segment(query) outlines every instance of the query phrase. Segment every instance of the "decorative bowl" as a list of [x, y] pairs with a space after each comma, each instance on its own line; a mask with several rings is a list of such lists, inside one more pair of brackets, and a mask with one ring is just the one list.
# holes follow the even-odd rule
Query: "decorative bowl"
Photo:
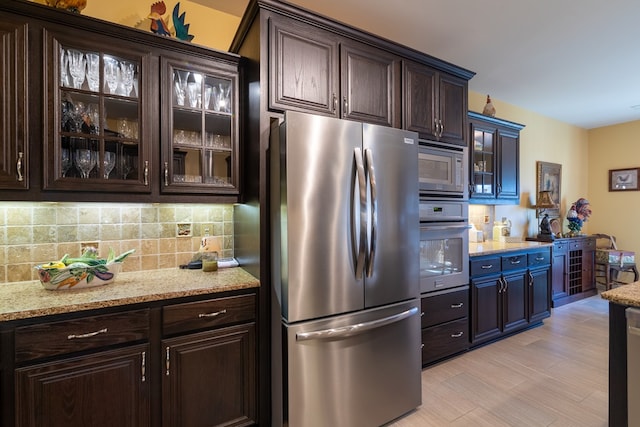
[[111, 262], [113, 263], [95, 265], [91, 266], [85, 265], [70, 264], [64, 268], [48, 267], [45, 265], [39, 265], [35, 267], [38, 271], [40, 281], [44, 288], [48, 290], [77, 289], [93, 287], [105, 285], [112, 283], [122, 267], [122, 262]]

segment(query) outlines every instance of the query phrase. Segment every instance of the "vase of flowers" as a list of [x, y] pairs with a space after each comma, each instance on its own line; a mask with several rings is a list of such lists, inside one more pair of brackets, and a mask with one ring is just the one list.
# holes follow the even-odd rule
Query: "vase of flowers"
[[567, 214], [568, 225], [569, 231], [569, 235], [573, 237], [580, 235], [581, 230], [584, 222], [587, 221], [592, 212], [590, 208], [590, 205], [588, 200], [584, 198], [581, 198], [572, 204], [570, 209]]

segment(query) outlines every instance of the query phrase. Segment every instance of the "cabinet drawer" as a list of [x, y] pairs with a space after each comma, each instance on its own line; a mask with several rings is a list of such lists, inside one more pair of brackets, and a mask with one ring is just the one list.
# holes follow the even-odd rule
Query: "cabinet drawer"
[[448, 356], [469, 349], [468, 318], [464, 318], [429, 328], [422, 329], [422, 364], [430, 363]]
[[422, 297], [421, 306], [422, 311], [421, 324], [423, 328], [456, 319], [468, 316], [469, 289], [465, 289], [459, 291], [451, 292], [439, 295]]
[[566, 253], [566, 252], [568, 248], [568, 243], [566, 242], [555, 242], [553, 248], [553, 252], [556, 254], [561, 254]]
[[475, 276], [482, 275], [499, 272], [501, 271], [501, 261], [499, 257], [494, 258], [472, 259], [470, 263], [470, 272], [471, 276]]
[[19, 327], [15, 331], [15, 342], [16, 362], [30, 360], [109, 346], [129, 342], [149, 339], [149, 309], [134, 311], [88, 317], [56, 322]]
[[528, 267], [532, 267], [550, 264], [550, 250], [545, 250], [547, 251], [536, 252], [528, 254]]
[[163, 307], [163, 335], [186, 332], [193, 330], [222, 326], [233, 323], [249, 321], [255, 319], [255, 294], [239, 296], [213, 299], [188, 303], [178, 304]]
[[518, 255], [505, 256], [501, 257], [501, 263], [502, 271], [514, 270], [519, 269], [523, 269], [527, 267], [527, 254], [522, 254]]

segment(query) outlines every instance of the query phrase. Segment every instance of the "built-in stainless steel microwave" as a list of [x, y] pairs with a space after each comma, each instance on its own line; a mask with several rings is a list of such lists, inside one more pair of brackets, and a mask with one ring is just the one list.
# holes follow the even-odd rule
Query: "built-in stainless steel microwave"
[[452, 198], [466, 200], [468, 196], [467, 148], [453, 145], [421, 140], [419, 148], [419, 188], [421, 196], [431, 196]]

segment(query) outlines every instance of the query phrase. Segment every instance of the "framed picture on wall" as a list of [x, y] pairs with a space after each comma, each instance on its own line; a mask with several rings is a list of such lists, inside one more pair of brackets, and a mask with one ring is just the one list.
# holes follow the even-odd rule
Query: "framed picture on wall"
[[562, 164], [549, 163], [541, 161], [537, 161], [537, 189], [536, 194], [538, 194], [542, 191], [550, 191], [550, 195], [553, 202], [556, 204], [557, 208], [545, 209], [545, 213], [549, 215], [550, 218], [560, 218], [561, 186]]
[[638, 178], [640, 168], [629, 168], [625, 169], [609, 170], [609, 191], [639, 191]]

